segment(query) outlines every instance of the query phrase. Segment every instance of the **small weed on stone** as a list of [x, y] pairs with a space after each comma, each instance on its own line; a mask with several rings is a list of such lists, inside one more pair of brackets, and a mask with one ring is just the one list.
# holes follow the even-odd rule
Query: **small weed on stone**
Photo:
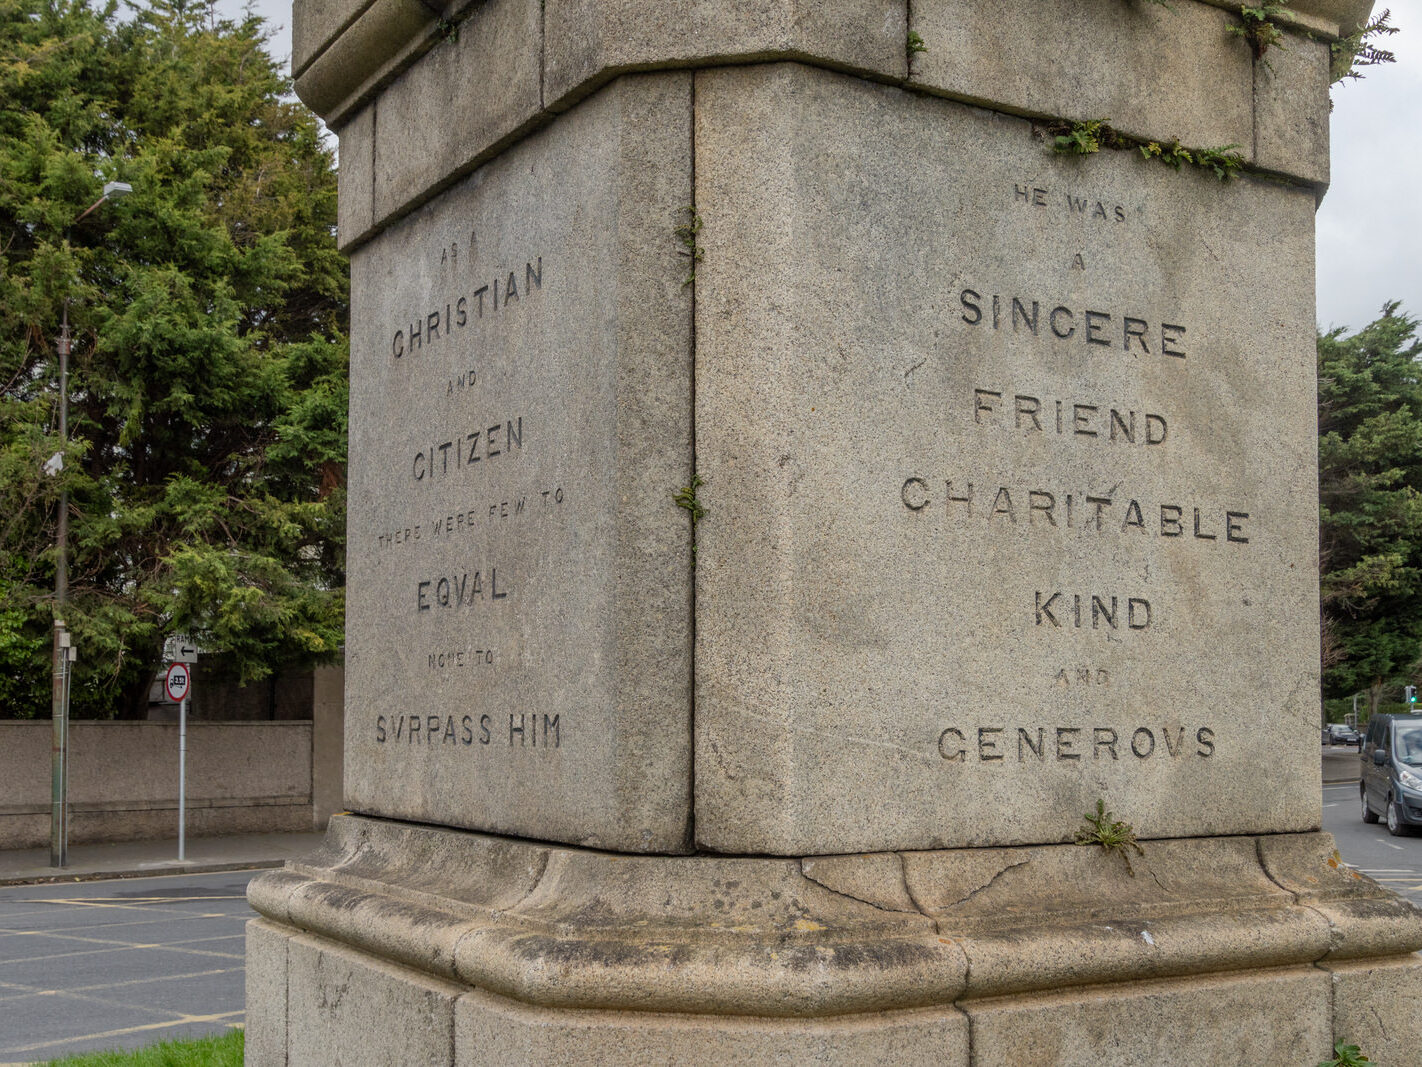
[[693, 570], [696, 565], [695, 529], [700, 520], [705, 516], [706, 510], [700, 502], [697, 496], [697, 489], [705, 483], [697, 474], [693, 473], [689, 484], [676, 491], [673, 495], [673, 500], [676, 505], [690, 513], [693, 535], [693, 543], [691, 547], [691, 556]]
[[683, 288], [692, 284], [695, 280], [696, 265], [704, 259], [704, 249], [699, 245], [698, 237], [703, 225], [702, 219], [693, 207], [685, 207], [682, 212], [688, 217], [688, 222], [684, 225], [676, 227], [673, 232], [684, 248], [680, 253], [692, 260], [690, 272], [683, 282]]
[[1095, 815], [1089, 814], [1084, 816], [1085, 825], [1076, 832], [1075, 843], [1079, 845], [1098, 845], [1106, 851], [1118, 853], [1124, 861], [1128, 875], [1135, 877], [1128, 852], [1132, 850], [1139, 856], [1144, 857], [1144, 853], [1137, 841], [1131, 824], [1114, 818], [1114, 813], [1106, 810], [1103, 799], [1098, 799]]
[[1185, 163], [1211, 171], [1220, 181], [1227, 181], [1244, 163], [1243, 157], [1234, 150], [1240, 147], [1237, 143], [1218, 147], [1189, 149], [1180, 145], [1178, 141], [1167, 144], [1152, 141], [1140, 146], [1139, 150], [1144, 158], [1155, 158], [1177, 170]]
[[1099, 152], [1102, 146], [1102, 141], [1112, 132], [1107, 119], [1097, 119], [1072, 122], [1051, 126], [1048, 131], [1053, 135], [1053, 147], [1056, 152], [1064, 154], [1089, 155]]
[[1177, 141], [1166, 143], [1142, 140], [1120, 132], [1113, 128], [1106, 119], [1075, 121], [1061, 120], [1044, 124], [1042, 128], [1051, 139], [1051, 146], [1057, 154], [1090, 156], [1104, 149], [1121, 150], [1136, 148], [1144, 159], [1160, 161], [1178, 171], [1186, 165], [1208, 171], [1221, 181], [1227, 181], [1246, 161], [1235, 151], [1240, 145], [1232, 144], [1215, 147], [1187, 148]]
[[1331, 1059], [1319, 1063], [1318, 1067], [1358, 1067], [1358, 1065], [1374, 1063], [1361, 1050], [1357, 1045], [1349, 1044], [1340, 1039], [1334, 1045], [1335, 1056]]
[[1273, 20], [1289, 13], [1287, 0], [1266, 0], [1266, 2], [1240, 6], [1241, 25], [1228, 28], [1231, 34], [1244, 38], [1249, 44], [1256, 59], [1263, 59], [1270, 47], [1282, 47], [1283, 33]]

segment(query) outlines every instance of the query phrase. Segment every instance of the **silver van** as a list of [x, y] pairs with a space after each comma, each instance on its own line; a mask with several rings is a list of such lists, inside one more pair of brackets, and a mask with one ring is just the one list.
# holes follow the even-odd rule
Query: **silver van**
[[1369, 723], [1360, 752], [1361, 761], [1360, 792], [1362, 819], [1368, 823], [1375, 823], [1384, 815], [1389, 832], [1394, 835], [1407, 834], [1413, 826], [1422, 826], [1422, 715], [1383, 714], [1374, 716]]

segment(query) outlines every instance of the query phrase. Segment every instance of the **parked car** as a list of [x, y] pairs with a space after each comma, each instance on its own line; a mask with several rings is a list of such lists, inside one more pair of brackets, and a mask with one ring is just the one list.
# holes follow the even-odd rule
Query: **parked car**
[[1422, 715], [1385, 714], [1374, 716], [1370, 722], [1361, 750], [1360, 796], [1362, 819], [1372, 824], [1385, 817], [1388, 830], [1392, 835], [1405, 835], [1412, 826], [1422, 826]]
[[1341, 723], [1333, 723], [1327, 727], [1327, 744], [1332, 745], [1342, 744], [1362, 746], [1362, 736], [1354, 727]]

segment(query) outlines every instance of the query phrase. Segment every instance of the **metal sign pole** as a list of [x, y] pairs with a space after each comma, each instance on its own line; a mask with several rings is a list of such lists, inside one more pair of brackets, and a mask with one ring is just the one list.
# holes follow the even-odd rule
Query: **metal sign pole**
[[169, 700], [178, 701], [180, 708], [179, 726], [178, 841], [178, 862], [185, 862], [186, 794], [187, 713], [191, 689], [191, 675], [186, 663], [173, 663], [168, 667], [164, 680], [164, 691]]
[[69, 635], [61, 620], [54, 621], [54, 635], [52, 694], [51, 824], [50, 867], [60, 868], [67, 865], [68, 818], [67, 765], [68, 733], [69, 679], [73, 649]]
[[185, 804], [186, 790], [185, 786], [186, 762], [188, 697], [185, 692], [180, 704], [179, 759], [179, 792], [178, 807], [179, 817], [178, 840], [178, 862], [185, 862]]
[[68, 766], [70, 722], [69, 714], [73, 664], [75, 659], [76, 649], [71, 645], [64, 650], [63, 679], [63, 697], [61, 769], [61, 866], [67, 865], [69, 828], [69, 789]]

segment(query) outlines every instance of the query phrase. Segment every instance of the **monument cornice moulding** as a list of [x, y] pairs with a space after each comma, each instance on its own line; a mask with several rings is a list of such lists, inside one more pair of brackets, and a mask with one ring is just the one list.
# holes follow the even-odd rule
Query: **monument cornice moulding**
[[[960, 1000], [1055, 989], [1411, 953], [1422, 947], [1422, 913], [1338, 862], [1329, 835], [1318, 833], [1150, 841], [1130, 874], [1118, 858], [1095, 847], [1060, 845], [805, 858], [627, 856], [344, 815], [335, 817], [323, 851], [254, 880], [248, 894], [254, 909], [271, 920], [446, 979], [543, 1007], [794, 1017], [820, 1017], [951, 1004]], [[678, 980], [664, 981], [674, 962]]]
[[[796, 58], [893, 80], [914, 81], [903, 53], [911, 19], [906, 0], [840, 0], [822, 9], [806, 8], [802, 0], [760, 0], [724, 5], [724, 16], [711, 28], [706, 17], [667, 19], [662, 0], [647, 0], [635, 5], [619, 5], [619, 17], [668, 30], [656, 37], [656, 51], [628, 65], [610, 54], [587, 73], [594, 86], [618, 71]], [[298, 95], [329, 123], [337, 125], [432, 47], [457, 38], [461, 22], [480, 4], [467, 0], [438, 3], [431, 0], [295, 0], [294, 9], [292, 71]], [[853, 22], [901, 25], [900, 46], [862, 67], [830, 47], [809, 20]], [[1280, 22], [1333, 40], [1366, 23], [1374, 0], [1297, 0]], [[551, 20], [562, 19], [576, 31], [599, 17], [599, 0], [516, 0], [538, 8], [541, 36]], [[1235, 13], [1240, 5], [1222, 0], [1181, 0], [1182, 4], [1202, 3]], [[943, 6], [984, 7], [982, 0], [943, 0]], [[709, 31], [720, 46], [709, 52], [703, 47]], [[570, 97], [581, 96], [580, 87], [568, 87]], [[535, 42], [543, 53], [546, 41]], [[556, 111], [558, 100], [547, 98]]]
[[[473, 0], [353, 0], [295, 0], [294, 11], [292, 70], [302, 100], [332, 123], [449, 33], [475, 4]], [[1328, 38], [1341, 37], [1367, 21], [1374, 0], [1296, 0], [1279, 21]], [[848, 7], [869, 9], [900, 8], [900, 21], [910, 30], [907, 0], [885, 5], [874, 0], [841, 0], [823, 15], [826, 19]], [[717, 62], [764, 56], [765, 41], [747, 35], [738, 48], [734, 44]], [[762, 15], [801, 6], [788, 0], [759, 0], [755, 2], [723, 5], [738, 12], [759, 8]], [[663, 40], [667, 63], [695, 51], [695, 44], [669, 36]], [[663, 0], [643, 0], [640, 15], [655, 22], [662, 13]], [[1240, 5], [1223, 0], [1181, 0], [1186, 3], [1199, 2], [1237, 13]], [[560, 5], [555, 2], [542, 5], [544, 11], [572, 6], [579, 12], [590, 4]], [[972, 0], [973, 6], [992, 7], [983, 0]], [[889, 77], [902, 77], [897, 71], [880, 71]]]
[[[1107, 0], [1002, 0], [991, 9], [969, 0], [842, 0], [819, 6], [800, 0], [744, 0], [737, 4], [604, 3], [599, 0], [490, 0], [435, 7], [413, 0], [376, 0], [365, 5], [307, 2], [295, 7], [293, 64], [296, 91], [339, 135], [342, 147], [340, 244], [348, 251], [618, 77], [633, 72], [792, 61], [1039, 121], [1106, 119], [1127, 138], [1196, 147], [1229, 146], [1250, 168], [1325, 190], [1327, 183], [1328, 38], [1371, 10], [1369, 2], [1313, 0], [1297, 6], [1294, 26], [1307, 33], [1256, 61], [1228, 5], [1187, 0], [1167, 6]], [[406, 141], [430, 146], [422, 167], [404, 168], [389, 154]], [[1074, 56], [1075, 63], [1034, 67], [1031, 60], [1044, 53]], [[1163, 33], [1179, 44], [1163, 54], [1155, 45]], [[1149, 92], [1154, 84], [1171, 84], [1170, 95]], [[926, 50], [908, 52], [910, 33]]]

